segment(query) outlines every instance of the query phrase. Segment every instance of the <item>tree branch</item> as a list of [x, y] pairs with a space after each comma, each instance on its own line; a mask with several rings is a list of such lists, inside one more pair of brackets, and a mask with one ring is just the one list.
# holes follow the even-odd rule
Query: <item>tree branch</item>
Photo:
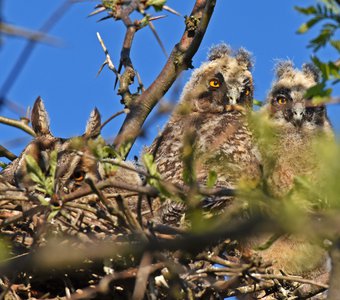
[[8, 125], [14, 127], [18, 128], [33, 136], [35, 136], [35, 133], [31, 127], [27, 125], [24, 121], [20, 120], [17, 120], [0, 116], [0, 123]]
[[140, 133], [142, 125], [153, 108], [168, 90], [182, 71], [190, 67], [192, 58], [197, 51], [200, 45], [208, 25], [214, 9], [216, 1], [214, 0], [197, 0], [190, 17], [191, 19], [200, 20], [196, 28], [187, 27], [179, 43], [174, 48], [168, 60], [163, 69], [156, 79], [147, 90], [134, 100], [130, 107], [130, 112], [127, 116], [118, 135], [113, 143], [116, 148], [118, 148], [122, 145], [130, 143], [132, 144]]
[[18, 157], [10, 151], [4, 147], [0, 145], [0, 157], [5, 157], [10, 160], [12, 161]]

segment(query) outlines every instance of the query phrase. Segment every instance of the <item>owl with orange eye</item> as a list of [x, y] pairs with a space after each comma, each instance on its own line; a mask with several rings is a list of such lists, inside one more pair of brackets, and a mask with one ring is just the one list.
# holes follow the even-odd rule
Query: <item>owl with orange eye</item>
[[312, 176], [316, 173], [315, 158], [312, 154], [312, 142], [319, 137], [325, 137], [332, 140], [334, 136], [331, 124], [327, 116], [326, 107], [324, 104], [315, 104], [313, 100], [305, 97], [307, 90], [319, 82], [319, 72], [313, 64], [304, 64], [301, 70], [295, 69], [292, 61], [283, 61], [278, 64], [276, 68], [276, 78], [268, 95], [267, 101], [264, 110], [273, 124], [275, 132], [275, 141], [273, 147], [273, 155], [271, 167], [266, 171], [268, 174], [267, 186], [269, 193], [276, 197], [283, 197], [293, 188], [295, 176]]
[[[188, 183], [184, 178], [185, 168], [184, 161], [188, 144], [192, 149], [193, 165], [190, 176], [194, 178], [199, 185], [206, 185], [209, 173], [213, 172], [217, 174], [215, 187], [236, 188], [239, 183], [246, 181], [255, 186], [261, 176], [261, 171], [258, 154], [247, 119], [252, 110], [253, 94], [252, 62], [250, 53], [243, 49], [234, 52], [224, 43], [211, 48], [206, 62], [193, 72], [182, 93], [179, 104], [175, 109], [169, 121], [160, 135], [146, 152], [152, 153], [159, 171], [164, 180], [181, 185]], [[159, 209], [160, 222], [177, 226], [185, 211], [187, 205], [167, 199]], [[216, 209], [227, 206], [232, 201], [233, 197], [222, 197], [218, 199], [205, 199], [203, 205], [212, 209]]]
[[[272, 264], [271, 271], [277, 274], [284, 274], [300, 276], [322, 283], [327, 281], [329, 269], [327, 262], [327, 252], [321, 247], [312, 241], [311, 236], [306, 235], [309, 229], [309, 223], [300, 223], [294, 226], [296, 220], [306, 220], [307, 213], [299, 216], [299, 213], [314, 211], [319, 208], [317, 203], [309, 201], [308, 190], [296, 188], [296, 178], [302, 177], [312, 184], [313, 188], [322, 186], [322, 178], [320, 178], [320, 154], [314, 146], [322, 141], [322, 147], [328, 147], [327, 142], [332, 143], [334, 139], [332, 127], [328, 119], [325, 105], [314, 103], [312, 99], [306, 98], [306, 93], [308, 89], [316, 85], [319, 81], [319, 72], [313, 64], [304, 64], [301, 69], [296, 69], [291, 61], [282, 61], [276, 67], [276, 77], [268, 94], [266, 102], [260, 113], [267, 118], [271, 134], [258, 141], [258, 145], [261, 153], [264, 176], [264, 187], [267, 193], [274, 199], [280, 200], [268, 203], [269, 210], [271, 217], [275, 216], [282, 221], [282, 225], [297, 232], [290, 234], [282, 234], [267, 248], [260, 251], [255, 249], [269, 241], [270, 235], [265, 234], [251, 237], [247, 241], [248, 245], [244, 247], [243, 253], [247, 255], [257, 253], [267, 264]], [[274, 290], [274, 296], [264, 297], [260, 299], [280, 299]], [[310, 221], [317, 224], [320, 220], [311, 218]], [[295, 213], [286, 215], [282, 211]], [[313, 200], [320, 200], [314, 194]], [[253, 249], [247, 253], [247, 246]], [[305, 288], [302, 284], [301, 291]], [[295, 220], [289, 220], [293, 216]]]

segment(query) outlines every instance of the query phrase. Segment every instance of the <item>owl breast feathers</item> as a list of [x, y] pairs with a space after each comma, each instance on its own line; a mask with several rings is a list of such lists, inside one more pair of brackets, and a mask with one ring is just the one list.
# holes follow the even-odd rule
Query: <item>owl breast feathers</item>
[[[153, 143], [148, 151], [154, 155], [155, 161], [164, 180], [168, 180], [174, 183], [181, 184], [185, 183], [183, 176], [185, 169], [183, 161], [185, 154], [186, 144], [193, 148], [194, 167], [190, 175], [196, 178], [197, 183], [205, 186], [209, 172], [217, 172], [217, 181], [215, 186], [222, 187], [235, 188], [241, 180], [255, 184], [259, 180], [261, 171], [257, 155], [257, 149], [253, 142], [253, 138], [246, 118], [252, 109], [253, 91], [253, 81], [251, 71], [252, 64], [250, 55], [246, 50], [241, 49], [234, 53], [228, 46], [222, 44], [212, 48], [206, 62], [193, 72], [191, 77], [185, 86], [179, 103], [162, 133]], [[169, 222], [167, 212], [174, 209], [178, 213], [175, 219], [183, 212], [184, 206], [180, 207], [169, 200], [161, 210], [162, 222]], [[219, 204], [229, 202], [231, 198], [220, 199]], [[217, 203], [213, 200], [213, 206]]]

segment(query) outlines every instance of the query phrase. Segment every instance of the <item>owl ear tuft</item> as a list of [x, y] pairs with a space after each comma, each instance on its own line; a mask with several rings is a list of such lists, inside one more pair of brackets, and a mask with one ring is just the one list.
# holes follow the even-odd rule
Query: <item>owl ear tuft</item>
[[31, 115], [31, 121], [33, 129], [37, 136], [41, 136], [50, 135], [49, 120], [49, 118], [43, 102], [42, 98], [39, 96], [34, 103]]
[[211, 61], [227, 56], [229, 56], [232, 54], [232, 50], [230, 46], [224, 43], [220, 43], [222, 44], [214, 45], [212, 46], [209, 51], [208, 55], [208, 59]]
[[319, 82], [321, 76], [321, 72], [320, 71], [314, 64], [310, 63], [307, 63], [302, 65], [302, 72], [308, 77], [312, 78], [315, 82]]
[[253, 66], [253, 58], [251, 52], [248, 51], [244, 48], [240, 48], [236, 53], [236, 58], [240, 65], [241, 64], [242, 64], [246, 66], [248, 70], [251, 70]]
[[293, 63], [291, 60], [287, 60], [283, 61], [280, 61], [276, 64], [275, 69], [275, 71], [277, 79], [282, 78], [280, 77], [286, 76], [295, 72], [294, 68], [294, 64]]
[[83, 136], [86, 138], [95, 138], [99, 136], [101, 128], [101, 117], [99, 112], [97, 108], [95, 108], [91, 113], [88, 121], [86, 127], [85, 132]]

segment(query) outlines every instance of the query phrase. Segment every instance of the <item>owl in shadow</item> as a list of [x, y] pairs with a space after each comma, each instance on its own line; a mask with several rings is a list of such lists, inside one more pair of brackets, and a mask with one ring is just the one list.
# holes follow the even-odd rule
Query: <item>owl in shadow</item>
[[[261, 176], [261, 169], [258, 154], [247, 119], [252, 110], [254, 84], [251, 71], [252, 65], [251, 55], [244, 48], [234, 52], [225, 44], [220, 44], [211, 48], [207, 61], [194, 71], [184, 88], [179, 102], [166, 126], [147, 151], [153, 154], [157, 166], [163, 180], [179, 185], [192, 184], [206, 185], [210, 174], [216, 174], [217, 178], [213, 187], [236, 188], [241, 182], [251, 186], [256, 186]], [[176, 225], [184, 214], [186, 209], [186, 204], [172, 201], [168, 199], [160, 206], [158, 214], [161, 223]], [[216, 209], [228, 206], [234, 197], [208, 198], [202, 201], [202, 205], [210, 209]]]
[[[122, 162], [123, 167], [114, 167], [107, 163], [102, 162], [95, 154], [96, 148], [102, 148], [106, 146], [103, 140], [99, 141], [97, 139], [100, 134], [101, 124], [101, 118], [98, 110], [94, 109], [91, 113], [84, 132], [81, 136], [69, 138], [62, 138], [56, 137], [51, 133], [49, 123], [49, 118], [42, 99], [39, 97], [35, 102], [32, 110], [31, 119], [32, 127], [36, 135], [32, 141], [28, 144], [19, 157], [6, 167], [1, 173], [2, 178], [13, 185], [25, 190], [30, 193], [36, 192], [37, 182], [32, 179], [32, 165], [29, 164], [28, 158], [30, 158], [40, 170], [43, 176], [53, 176], [53, 184], [52, 191], [55, 197], [59, 199], [66, 195], [88, 186], [90, 181], [96, 183], [109, 178], [119, 182], [127, 183], [133, 185], [140, 185], [141, 181], [138, 173], [133, 171], [134, 167], [132, 163]], [[108, 187], [103, 190], [107, 197], [114, 197], [117, 193], [126, 194], [132, 194], [128, 191]], [[50, 174], [52, 168], [55, 168], [54, 174]], [[127, 168], [123, 168], [125, 164]]]

